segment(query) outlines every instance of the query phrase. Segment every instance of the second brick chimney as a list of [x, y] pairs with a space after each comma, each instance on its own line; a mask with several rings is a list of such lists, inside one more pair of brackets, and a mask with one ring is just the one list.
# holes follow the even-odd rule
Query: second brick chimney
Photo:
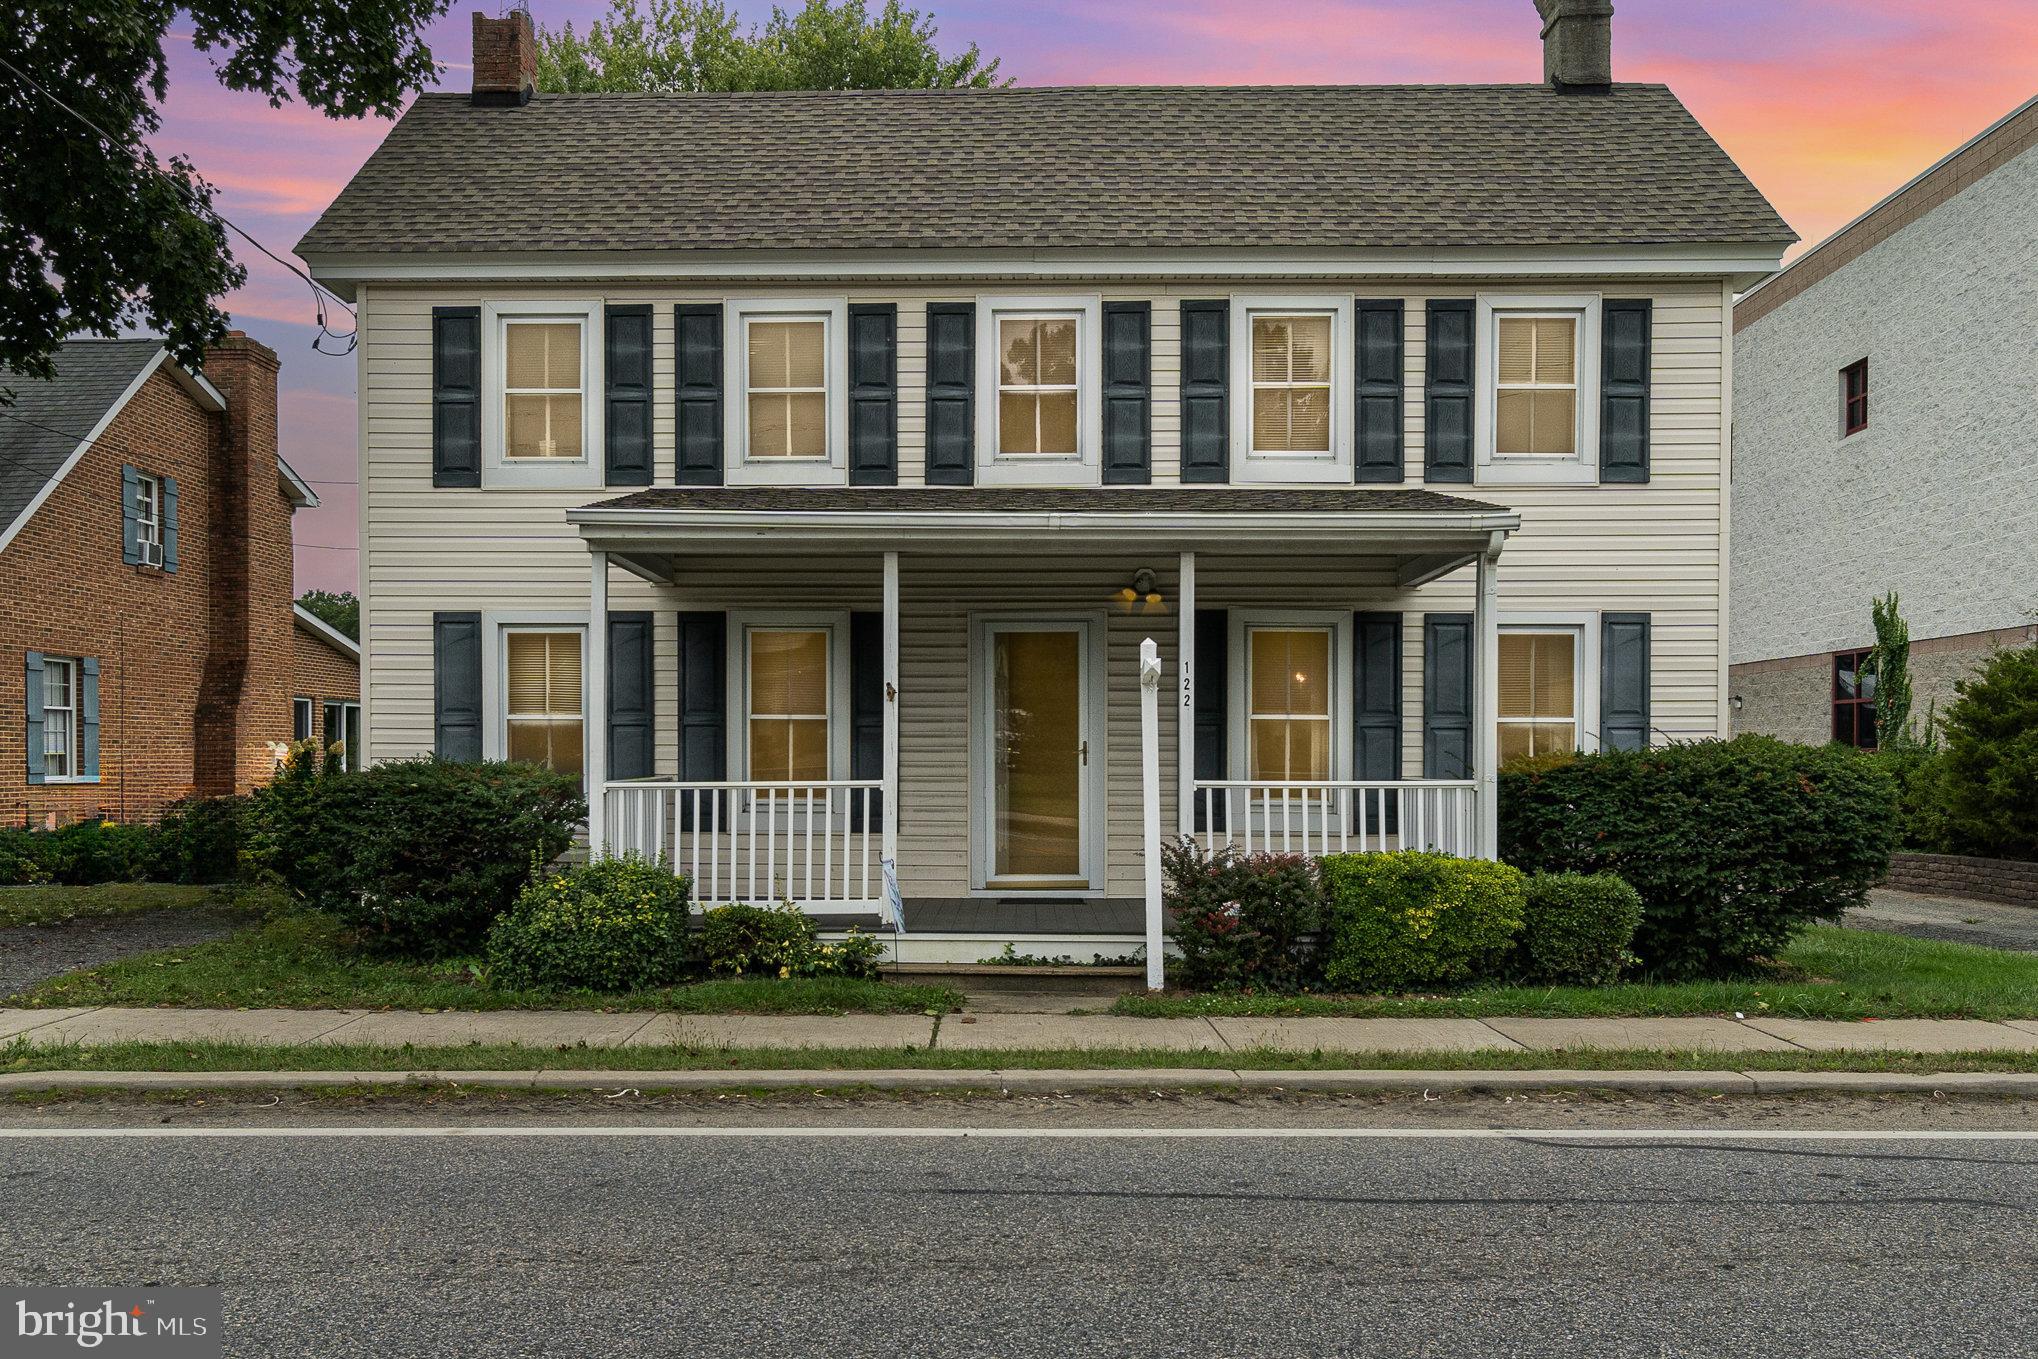
[[493, 19], [478, 11], [472, 13], [472, 73], [471, 104], [484, 107], [516, 107], [528, 103], [535, 89], [536, 52], [532, 19], [528, 11], [520, 6], [512, 8], [502, 19]]
[[1535, 0], [1542, 24], [1545, 81], [1560, 93], [1602, 94], [1611, 91], [1611, 38], [1612, 0]]

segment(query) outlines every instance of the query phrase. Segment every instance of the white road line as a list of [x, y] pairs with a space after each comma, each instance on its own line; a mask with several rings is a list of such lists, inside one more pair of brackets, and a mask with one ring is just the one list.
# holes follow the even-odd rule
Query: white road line
[[690, 1139], [745, 1138], [837, 1140], [881, 1139], [1084, 1140], [1315, 1140], [1561, 1141], [1834, 1142], [2038, 1142], [2038, 1130], [1910, 1130], [1692, 1129], [1270, 1128], [1192, 1127], [1179, 1128], [789, 1127], [427, 1125], [389, 1126], [234, 1127], [228, 1126], [0, 1128], [0, 1140], [352, 1138], [667, 1138]]

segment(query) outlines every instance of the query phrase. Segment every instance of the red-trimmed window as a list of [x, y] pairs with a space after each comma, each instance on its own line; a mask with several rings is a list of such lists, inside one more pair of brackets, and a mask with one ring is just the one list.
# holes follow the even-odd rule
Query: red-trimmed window
[[1835, 653], [1833, 660], [1832, 706], [1832, 734], [1835, 741], [1863, 749], [1874, 749], [1877, 744], [1875, 705], [1876, 679], [1871, 649]]
[[1868, 425], [1868, 360], [1864, 358], [1840, 370], [1843, 400], [1843, 436], [1850, 436], [1866, 429]]

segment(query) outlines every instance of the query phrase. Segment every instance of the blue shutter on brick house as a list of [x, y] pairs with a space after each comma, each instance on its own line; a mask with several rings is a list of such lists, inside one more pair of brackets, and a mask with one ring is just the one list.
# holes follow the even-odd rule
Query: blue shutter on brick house
[[45, 782], [45, 707], [43, 654], [29, 650], [25, 655], [24, 703], [26, 716], [26, 782], [31, 785], [39, 785]]
[[178, 487], [175, 478], [165, 476], [160, 480], [161, 494], [161, 521], [163, 552], [162, 568], [167, 572], [176, 573], [179, 561], [179, 502]]
[[79, 661], [77, 776], [84, 781], [97, 782], [100, 778], [100, 663], [97, 658], [85, 657]]
[[124, 564], [135, 565], [141, 562], [140, 531], [140, 473], [133, 465], [122, 465], [122, 559]]

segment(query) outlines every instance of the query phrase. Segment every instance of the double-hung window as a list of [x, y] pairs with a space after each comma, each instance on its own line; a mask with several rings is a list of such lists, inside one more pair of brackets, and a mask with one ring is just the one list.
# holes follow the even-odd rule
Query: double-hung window
[[1333, 722], [1333, 630], [1326, 627], [1256, 627], [1247, 629], [1247, 771], [1250, 781], [1271, 783], [1318, 782], [1332, 778]]
[[831, 634], [828, 628], [750, 627], [745, 634], [746, 745], [750, 780], [762, 783], [824, 782], [830, 775], [832, 700], [834, 687], [830, 664]]
[[1841, 370], [1842, 424], [1844, 437], [1864, 431], [1868, 426], [1868, 360], [1864, 357]]
[[1350, 482], [1353, 472], [1355, 373], [1353, 348], [1354, 300], [1336, 296], [1244, 296], [1231, 299], [1231, 434], [1236, 477], [1243, 482]]
[[75, 779], [79, 773], [79, 712], [80, 708], [79, 663], [74, 659], [45, 656], [42, 663], [43, 743], [43, 768], [45, 780], [52, 781]]
[[1501, 297], [1480, 298], [1478, 454], [1480, 479], [1492, 482], [1591, 482], [1598, 477], [1599, 302], [1596, 297]]
[[506, 688], [504, 711], [507, 729], [505, 748], [508, 759], [545, 765], [559, 772], [580, 775], [583, 769], [584, 715], [581, 631], [535, 628], [507, 628], [504, 633]]
[[745, 317], [745, 349], [747, 364], [747, 457], [754, 460], [826, 460], [830, 454], [828, 420], [828, 319], [824, 316], [792, 316], [758, 315]]
[[138, 474], [135, 479], [136, 489], [136, 547], [141, 565], [161, 568], [164, 564], [164, 513], [163, 486], [160, 478], [147, 474]]
[[1570, 752], [1580, 748], [1578, 686], [1581, 633], [1575, 630], [1524, 628], [1502, 630], [1499, 639], [1498, 752], [1502, 761], [1519, 757]]
[[601, 306], [590, 302], [522, 301], [485, 304], [483, 338], [486, 395], [481, 422], [484, 485], [537, 487], [584, 487], [600, 484], [602, 411]]
[[978, 484], [1095, 485], [1101, 478], [1102, 412], [1102, 300], [1093, 296], [990, 296], [977, 301], [976, 358], [976, 463]]
[[1079, 455], [1079, 315], [1010, 313], [998, 317], [997, 457], [1004, 458], [1050, 458], [1073, 459]]

